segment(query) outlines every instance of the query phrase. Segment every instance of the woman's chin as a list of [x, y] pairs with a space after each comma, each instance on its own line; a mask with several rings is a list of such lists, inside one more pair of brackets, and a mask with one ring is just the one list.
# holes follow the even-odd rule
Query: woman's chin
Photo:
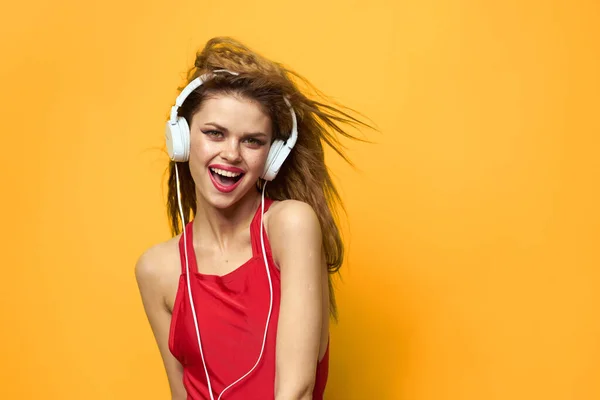
[[202, 196], [209, 205], [217, 209], [221, 209], [222, 210], [230, 208], [252, 195], [258, 193], [252, 190], [255, 186], [251, 185], [237, 186], [232, 192], [224, 193], [217, 190], [213, 187], [210, 188], [209, 192]]

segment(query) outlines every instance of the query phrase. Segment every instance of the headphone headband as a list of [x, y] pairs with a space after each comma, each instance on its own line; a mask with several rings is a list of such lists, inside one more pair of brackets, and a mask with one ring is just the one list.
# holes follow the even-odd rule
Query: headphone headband
[[[223, 69], [219, 69], [201, 75], [190, 82], [181, 92], [177, 97], [175, 103], [171, 108], [170, 115], [166, 129], [166, 138], [167, 148], [171, 160], [180, 162], [189, 160], [190, 136], [189, 127], [185, 118], [178, 116], [178, 111], [190, 94], [217, 73], [222, 72], [228, 73], [235, 76], [239, 76], [239, 73]], [[274, 179], [283, 163], [296, 143], [298, 135], [297, 119], [296, 114], [288, 98], [284, 96], [283, 98], [290, 112], [292, 119], [292, 129], [289, 136], [285, 141], [281, 140], [276, 140], [272, 143], [262, 177], [264, 179], [269, 181]]]
[[235, 76], [240, 75], [236, 72], [234, 72], [224, 69], [214, 70], [212, 73], [205, 73], [191, 81], [181, 92], [176, 99], [175, 104], [171, 109], [170, 117], [169, 122], [176, 123], [177, 119], [177, 113], [178, 109], [182, 106], [184, 102], [191, 93], [215, 75], [215, 73], [221, 72], [225, 72]]

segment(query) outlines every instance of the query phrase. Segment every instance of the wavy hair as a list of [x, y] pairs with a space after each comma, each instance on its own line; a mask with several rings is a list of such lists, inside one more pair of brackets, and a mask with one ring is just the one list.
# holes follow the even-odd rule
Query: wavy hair
[[[266, 186], [266, 195], [273, 200], [293, 199], [307, 203], [316, 211], [322, 230], [322, 242], [329, 274], [330, 312], [334, 319], [338, 316], [331, 276], [338, 272], [344, 260], [344, 246], [338, 225], [338, 206], [343, 210], [343, 205], [324, 160], [324, 144], [330, 147], [347, 162], [352, 164], [345, 154], [338, 136], [366, 142], [344, 129], [344, 125], [356, 128], [372, 126], [349, 114], [352, 110], [344, 107], [327, 104], [310, 98], [300, 90], [296, 81], [302, 83], [322, 99], [327, 98], [303, 77], [279, 63], [269, 60], [234, 39], [226, 37], [217, 37], [208, 41], [203, 49], [197, 53], [194, 65], [187, 73], [186, 84], [203, 74], [222, 69], [234, 71], [240, 75], [219, 73], [190, 94], [179, 110], [179, 115], [185, 118], [190, 126], [193, 116], [207, 96], [217, 94], [230, 94], [256, 101], [271, 118], [274, 133], [273, 139], [287, 139], [292, 125], [291, 117], [283, 98], [288, 98], [297, 115], [298, 127], [298, 139], [294, 148], [284, 163], [275, 179]], [[189, 221], [196, 213], [195, 185], [190, 172], [188, 162], [179, 162], [179, 169], [182, 206], [185, 220]], [[177, 236], [182, 230], [182, 224], [179, 218], [175, 170], [175, 162], [170, 161], [168, 173], [167, 211], [172, 235]], [[259, 180], [257, 188], [262, 189], [263, 181]]]

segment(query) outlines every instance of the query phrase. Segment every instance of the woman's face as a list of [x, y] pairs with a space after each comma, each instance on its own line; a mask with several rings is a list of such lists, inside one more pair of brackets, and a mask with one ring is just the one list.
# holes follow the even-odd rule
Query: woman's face
[[200, 108], [192, 117], [190, 129], [190, 156], [189, 163], [191, 174], [195, 182], [197, 195], [203, 197], [205, 201], [217, 208], [225, 209], [234, 204], [255, 188], [256, 183], [262, 174], [269, 150], [272, 136], [272, 121], [257, 102], [242, 97], [222, 94], [215, 94], [204, 100]]

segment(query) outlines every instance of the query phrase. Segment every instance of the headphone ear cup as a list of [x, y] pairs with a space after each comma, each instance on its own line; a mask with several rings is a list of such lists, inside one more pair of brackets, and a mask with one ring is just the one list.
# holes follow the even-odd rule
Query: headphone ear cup
[[178, 117], [175, 125], [167, 121], [165, 135], [167, 149], [170, 159], [177, 162], [181, 162], [188, 161], [190, 149], [190, 131], [186, 120], [182, 117]]
[[265, 181], [272, 181], [276, 176], [288, 155], [289, 155], [291, 149], [288, 148], [283, 140], [275, 140], [272, 144], [269, 152], [262, 177]]

